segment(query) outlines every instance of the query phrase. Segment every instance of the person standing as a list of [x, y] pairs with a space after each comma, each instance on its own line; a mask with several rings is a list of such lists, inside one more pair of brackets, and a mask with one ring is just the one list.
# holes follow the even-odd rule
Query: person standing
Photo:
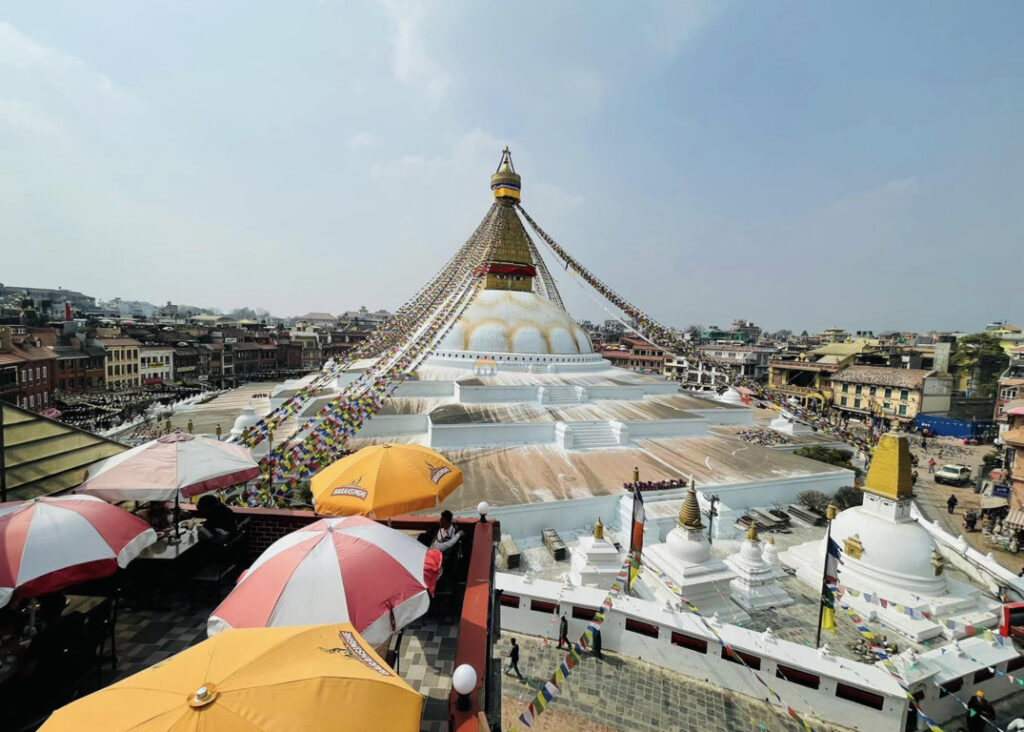
[[967, 718], [968, 732], [983, 732], [988, 723], [995, 718], [995, 711], [992, 705], [985, 698], [985, 693], [979, 689], [967, 704], [968, 714]]
[[568, 624], [564, 612], [561, 616], [559, 623], [559, 640], [558, 647], [559, 649], [563, 648], [563, 642], [566, 648], [571, 647], [568, 637]]
[[525, 681], [520, 671], [518, 666], [520, 650], [515, 638], [511, 638], [511, 647], [509, 656], [510, 662], [504, 672], [507, 676], [512, 671], [514, 671], [520, 681]]
[[933, 473], [935, 472], [935, 468], [936, 462], [934, 458], [930, 458], [928, 464], [928, 471], [929, 473]]
[[947, 500], [947, 506], [948, 512], [951, 516], [954, 513], [955, 509], [958, 504], [958, 498], [952, 493]]

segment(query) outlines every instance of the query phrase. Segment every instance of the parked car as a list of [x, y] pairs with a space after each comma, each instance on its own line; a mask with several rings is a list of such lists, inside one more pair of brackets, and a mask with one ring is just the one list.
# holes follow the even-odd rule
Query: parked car
[[971, 481], [971, 469], [965, 465], [957, 464], [945, 465], [938, 469], [934, 475], [934, 479], [936, 483], [958, 486], [969, 484]]

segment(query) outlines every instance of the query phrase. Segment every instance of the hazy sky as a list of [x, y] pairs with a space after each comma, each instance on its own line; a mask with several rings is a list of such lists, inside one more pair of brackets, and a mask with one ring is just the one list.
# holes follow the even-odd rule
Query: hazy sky
[[[489, 206], [488, 180], [506, 143], [524, 180], [524, 205], [548, 232], [614, 288], [667, 324], [719, 323], [743, 316], [768, 328], [979, 329], [992, 319], [1024, 320], [1024, 57], [1020, 43], [1024, 3], [763, 2], [735, 3], [365, 2], [6, 2], [0, 3], [0, 282], [65, 287], [96, 295], [221, 307], [261, 306], [281, 315], [400, 305], [469, 235]], [[563, 297], [578, 318], [604, 318], [606, 313], [569, 277], [560, 276]]]

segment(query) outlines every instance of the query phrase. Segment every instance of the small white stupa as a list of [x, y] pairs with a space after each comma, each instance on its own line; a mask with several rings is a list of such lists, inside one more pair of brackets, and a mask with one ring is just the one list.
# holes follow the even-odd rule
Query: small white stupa
[[[831, 536], [841, 550], [838, 578], [840, 585], [856, 591], [843, 594], [843, 601], [871, 620], [878, 621], [917, 642], [941, 635], [952, 637], [965, 633], [947, 628], [939, 618], [977, 627], [991, 627], [998, 623], [999, 603], [983, 596], [980, 590], [945, 573], [945, 563], [930, 533], [912, 515], [912, 476], [911, 457], [906, 435], [887, 434], [882, 436], [876, 448], [866, 480], [862, 505], [845, 510], [832, 522]], [[779, 555], [782, 562], [796, 570], [798, 577], [812, 587], [820, 587], [826, 542], [823, 538], [793, 547]], [[899, 605], [926, 613], [929, 617], [912, 617], [899, 609]]]
[[238, 437], [251, 426], [257, 423], [260, 419], [255, 410], [251, 404], [247, 404], [241, 411], [240, 415], [236, 419], [230, 432], [230, 437]]
[[782, 563], [779, 557], [779, 551], [774, 541], [773, 537], [769, 536], [763, 547], [762, 554], [762, 559], [769, 565], [781, 570], [782, 566]]
[[782, 570], [766, 561], [756, 530], [756, 525], [752, 522], [740, 551], [726, 559], [725, 563], [736, 573], [737, 577], [730, 584], [732, 598], [747, 611], [756, 611], [793, 604], [793, 599], [781, 588], [777, 580], [785, 575]]
[[749, 615], [728, 598], [729, 584], [737, 575], [721, 560], [712, 557], [710, 544], [704, 534], [698, 500], [693, 481], [682, 505], [675, 527], [670, 531], [665, 542], [644, 549], [644, 557], [649, 564], [664, 573], [681, 591], [683, 596], [699, 608], [702, 614], [709, 617], [717, 613], [724, 622], [738, 623], [748, 620]]
[[619, 572], [623, 561], [619, 552], [611, 541], [604, 536], [604, 527], [599, 517], [594, 527], [592, 536], [581, 538], [578, 545], [573, 551], [571, 559], [571, 570], [570, 575], [574, 583], [581, 586], [609, 587]]
[[[777, 417], [770, 422], [769, 427], [773, 430], [789, 435], [808, 434], [815, 432], [810, 426], [797, 420], [793, 414], [783, 408]], [[794, 397], [790, 397], [790, 405], [793, 407], [799, 407], [801, 403]]]

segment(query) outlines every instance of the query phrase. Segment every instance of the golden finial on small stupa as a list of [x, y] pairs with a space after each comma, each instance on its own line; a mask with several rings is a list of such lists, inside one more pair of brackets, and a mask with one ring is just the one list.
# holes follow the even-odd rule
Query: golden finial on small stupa
[[747, 540], [754, 542], [758, 542], [758, 537], [756, 523], [757, 522], [751, 521], [746, 536]]
[[599, 540], [604, 539], [604, 529], [603, 524], [599, 518], [594, 525], [593, 532], [593, 538]]
[[700, 531], [703, 527], [699, 505], [695, 489], [691, 481], [690, 488], [684, 499], [678, 516], [677, 523], [683, 528], [693, 531]]

